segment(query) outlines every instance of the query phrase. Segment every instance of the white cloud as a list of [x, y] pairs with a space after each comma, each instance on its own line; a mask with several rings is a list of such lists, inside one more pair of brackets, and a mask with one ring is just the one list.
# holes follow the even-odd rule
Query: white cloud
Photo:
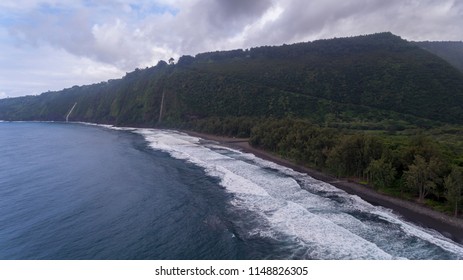
[[75, 85], [80, 85], [94, 83], [123, 76], [125, 73], [113, 65], [105, 64], [97, 62], [85, 57], [80, 57], [70, 54], [63, 50], [58, 50], [48, 46], [35, 48], [31, 51], [31, 47], [13, 48], [3, 48], [4, 55], [0, 56], [0, 65], [7, 65], [10, 67], [0, 67], [0, 91], [11, 97], [13, 96], [37, 94], [51, 90], [58, 90]]
[[278, 20], [284, 11], [284, 9], [278, 4], [272, 7], [271, 7], [259, 18], [258, 18], [253, 22], [247, 25], [243, 28], [242, 32], [233, 37], [228, 40], [233, 46], [241, 47], [244, 46], [249, 39], [251, 37], [262, 32], [268, 25]]

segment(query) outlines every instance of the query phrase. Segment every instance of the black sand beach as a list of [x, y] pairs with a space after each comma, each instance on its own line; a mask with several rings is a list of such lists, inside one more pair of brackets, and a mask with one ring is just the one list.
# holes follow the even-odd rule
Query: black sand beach
[[308, 175], [318, 180], [326, 182], [353, 195], [357, 195], [369, 203], [391, 209], [408, 221], [426, 228], [430, 228], [459, 243], [463, 244], [463, 220], [458, 218], [452, 217], [436, 211], [414, 202], [392, 197], [379, 193], [372, 189], [360, 184], [343, 179], [333, 177], [313, 169], [301, 166], [262, 150], [250, 146], [247, 139], [229, 138], [188, 131], [187, 134], [204, 139], [215, 141], [222, 145], [249, 153], [251, 153], [260, 158], [271, 161], [278, 164]]

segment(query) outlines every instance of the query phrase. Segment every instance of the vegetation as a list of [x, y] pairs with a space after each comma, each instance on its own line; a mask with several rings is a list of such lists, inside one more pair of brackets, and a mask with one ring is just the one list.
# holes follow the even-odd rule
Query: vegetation
[[416, 155], [413, 164], [408, 166], [408, 171], [405, 172], [405, 176], [407, 184], [410, 188], [418, 191], [418, 199], [422, 203], [427, 195], [435, 190], [437, 185], [440, 180], [439, 174], [439, 162], [436, 158], [432, 158], [428, 161], [420, 155]]
[[[164, 125], [181, 125], [192, 120], [214, 117], [295, 117], [309, 119], [315, 122], [357, 129], [387, 129], [394, 131], [412, 127], [431, 128], [443, 123], [463, 124], [463, 73], [457, 70], [440, 58], [390, 33], [380, 33], [374, 35], [326, 40], [275, 47], [262, 47], [240, 50], [206, 53], [181, 57], [176, 65], [161, 61], [154, 67], [133, 71], [120, 79], [87, 86], [77, 86], [57, 92], [48, 92], [38, 96], [6, 99], [0, 102], [0, 118], [8, 120], [63, 120], [67, 112], [76, 101], [78, 103], [70, 119], [123, 125], [136, 125], [153, 126], [159, 123], [160, 114]], [[162, 100], [164, 105], [162, 115], [160, 109]]]
[[409, 198], [417, 198], [420, 202], [436, 204], [457, 215], [462, 203], [461, 173], [458, 168], [463, 166], [463, 73], [441, 58], [433, 54], [422, 44], [408, 42], [390, 33], [381, 33], [365, 36], [325, 40], [274, 47], [267, 46], [241, 50], [204, 53], [194, 56], [182, 56], [175, 65], [174, 59], [159, 62], [156, 66], [127, 73], [123, 78], [86, 86], [76, 86], [56, 92], [48, 92], [40, 95], [0, 100], [0, 120], [24, 120], [63, 121], [70, 108], [77, 102], [69, 120], [132, 126], [182, 128], [217, 134], [250, 138], [251, 144], [297, 162], [340, 176], [352, 177], [367, 181], [378, 190]]
[[454, 42], [450, 41], [444, 42], [432, 42], [427, 41], [423, 42], [416, 42], [415, 44], [420, 47], [444, 59], [456, 68], [463, 72], [463, 42], [459, 41], [460, 42]]
[[463, 176], [462, 172], [458, 167], [454, 167], [449, 175], [445, 179], [444, 183], [446, 191], [446, 197], [449, 204], [453, 207], [454, 211], [454, 215], [457, 216], [459, 207], [463, 198]]
[[391, 135], [386, 131], [379, 132], [343, 130], [323, 127], [304, 120], [286, 119], [266, 120], [257, 124], [252, 130], [250, 142], [254, 146], [265, 149], [297, 162], [338, 176], [349, 177], [355, 180], [365, 180], [372, 186], [380, 191], [398, 195], [403, 198], [411, 198], [416, 197], [420, 203], [430, 202], [457, 214], [462, 201], [462, 194], [463, 178], [460, 169], [453, 163], [454, 155], [446, 155], [447, 146], [452, 143], [438, 143], [429, 136], [423, 134], [405, 138], [401, 135]]

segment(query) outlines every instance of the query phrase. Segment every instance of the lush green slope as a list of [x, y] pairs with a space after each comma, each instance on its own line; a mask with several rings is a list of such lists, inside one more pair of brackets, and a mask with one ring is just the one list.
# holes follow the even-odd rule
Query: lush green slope
[[[396, 112], [436, 120], [460, 123], [462, 119], [463, 75], [439, 58], [391, 34], [386, 33], [368, 36], [318, 41], [274, 48], [270, 47], [257, 48], [231, 59], [222, 60], [220, 66], [216, 63], [207, 63], [214, 60], [214, 54], [200, 56], [201, 64], [191, 67], [210, 73], [215, 73], [231, 79], [292, 93], [298, 97], [296, 103], [301, 103], [300, 98], [307, 96], [314, 97], [320, 100], [352, 105], [363, 112], [360, 106]], [[296, 116], [310, 108], [300, 108], [296, 106], [290, 106], [290, 110], [296, 110]]]
[[70, 118], [76, 120], [111, 123], [123, 125], [156, 125], [159, 121], [162, 94], [165, 96], [163, 118], [164, 124], [177, 124], [208, 117], [240, 116], [273, 117], [294, 116], [311, 119], [319, 123], [362, 123], [367, 126], [384, 125], [384, 120], [401, 121], [405, 124], [432, 125], [432, 121], [463, 123], [463, 74], [436, 56], [390, 33], [383, 33], [366, 36], [326, 40], [275, 47], [262, 47], [243, 50], [199, 54], [195, 57], [183, 56], [175, 66], [161, 62], [155, 67], [128, 73], [124, 78], [94, 85], [75, 87], [61, 91], [45, 93], [39, 96], [0, 100], [0, 119], [13, 120], [63, 120], [67, 112], [76, 101], [78, 105]]
[[415, 42], [416, 45], [444, 59], [456, 68], [463, 72], [463, 42], [459, 41], [435, 42], [426, 41], [424, 42]]
[[303, 164], [342, 176], [354, 177], [387, 192], [407, 198], [418, 197], [420, 201], [435, 204], [440, 208], [458, 215], [463, 199], [463, 143], [463, 73], [441, 58], [422, 48], [389, 33], [381, 33], [372, 35], [319, 41], [289, 45], [199, 54], [195, 57], [183, 56], [174, 66], [161, 61], [157, 66], [128, 73], [124, 78], [87, 86], [77, 86], [57, 92], [48, 92], [41, 95], [0, 100], [0, 120], [47, 120], [64, 121], [68, 111], [77, 102], [69, 120], [132, 126], [145, 126], [184, 127], [211, 133], [250, 137], [251, 144]]

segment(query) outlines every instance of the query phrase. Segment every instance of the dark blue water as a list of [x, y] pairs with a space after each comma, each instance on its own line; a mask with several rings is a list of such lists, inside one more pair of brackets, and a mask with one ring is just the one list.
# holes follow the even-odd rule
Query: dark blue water
[[148, 148], [143, 137], [129, 132], [113, 131], [103, 128], [80, 125], [37, 123], [0, 123], [0, 259], [212, 259], [245, 258], [250, 256], [222, 221], [228, 196], [217, 184], [217, 180], [205, 175], [202, 169]]
[[383, 259], [398, 258], [421, 259], [463, 259], [463, 247], [433, 232], [405, 222], [386, 209], [373, 206], [332, 186], [296, 172], [256, 158], [251, 155], [227, 149], [212, 143], [172, 131], [138, 129], [129, 131], [79, 124], [39, 123], [14, 123], [0, 122], [0, 259]]

